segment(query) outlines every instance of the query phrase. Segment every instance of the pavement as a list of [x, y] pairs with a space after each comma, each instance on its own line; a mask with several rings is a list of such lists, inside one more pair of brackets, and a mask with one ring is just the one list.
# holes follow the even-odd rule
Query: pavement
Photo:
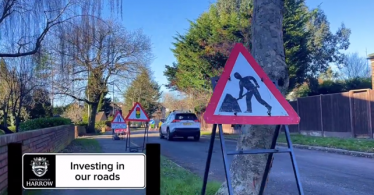
[[[145, 189], [125, 189], [127, 190], [119, 189], [110, 190], [100, 189], [89, 190], [81, 189], [75, 189], [67, 190], [63, 189], [59, 189], [57, 190], [42, 190], [38, 191], [32, 194], [35, 195], [104, 195], [102, 194], [109, 195], [145, 195]], [[125, 141], [123, 140], [118, 140], [116, 141], [112, 140], [112, 136], [110, 133], [112, 132], [107, 132], [106, 135], [88, 136], [85, 137], [85, 138], [98, 140], [102, 148], [102, 152], [105, 153], [126, 153], [125, 148]]]
[[[305, 195], [370, 195], [374, 194], [374, 159], [351, 156], [304, 149], [298, 149], [294, 148]], [[203, 178], [210, 138], [206, 137], [202, 137], [199, 142], [188, 140], [178, 139], [175, 141], [169, 141], [159, 138], [158, 132], [149, 132], [148, 143], [161, 143], [161, 153], [178, 164], [190, 170]], [[289, 154], [275, 154], [274, 159], [273, 166], [269, 176], [269, 180], [265, 194], [268, 195], [294, 195], [298, 194]], [[219, 140], [216, 139], [209, 176], [209, 181], [214, 180], [224, 182], [225, 178]], [[138, 145], [143, 143], [143, 132], [132, 133], [131, 140]], [[236, 141], [230, 140], [226, 140], [227, 151], [233, 151], [236, 147]], [[229, 155], [230, 162], [233, 157]]]

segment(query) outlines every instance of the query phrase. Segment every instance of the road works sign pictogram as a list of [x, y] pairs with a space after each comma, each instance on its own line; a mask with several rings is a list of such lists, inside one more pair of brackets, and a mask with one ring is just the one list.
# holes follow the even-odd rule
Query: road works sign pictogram
[[227, 61], [223, 72], [216, 85], [212, 96], [204, 114], [204, 118], [207, 123], [214, 124], [274, 124], [298, 124], [300, 119], [298, 115], [260, 66], [242, 44], [238, 43], [233, 49]]
[[111, 128], [114, 129], [126, 129], [127, 127], [126, 122], [120, 112], [119, 113], [118, 111], [111, 122]]
[[141, 103], [136, 102], [133, 107], [130, 111], [128, 115], [126, 116], [125, 120], [128, 121], [137, 121], [148, 122], [150, 120], [148, 116], [140, 104]]

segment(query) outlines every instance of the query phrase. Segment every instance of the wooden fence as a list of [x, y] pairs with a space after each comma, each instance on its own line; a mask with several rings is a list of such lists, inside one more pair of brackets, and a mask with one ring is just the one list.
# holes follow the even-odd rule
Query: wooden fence
[[372, 124], [374, 120], [374, 91], [370, 89], [364, 89], [360, 90], [353, 90], [348, 92], [315, 96], [300, 98], [290, 103], [300, 116], [300, 121], [299, 125], [290, 125], [290, 132], [298, 132], [305, 135], [309, 135], [329, 137], [342, 137], [347, 138], [351, 137], [360, 138], [373, 138], [373, 128]]
[[[290, 102], [291, 105], [300, 116], [300, 121], [299, 125], [290, 125], [289, 128], [292, 133], [300, 133], [306, 135], [329, 137], [358, 138], [374, 138], [374, 129], [372, 124], [374, 123], [374, 90], [368, 89], [363, 89], [361, 90], [353, 90], [348, 92], [322, 95], [299, 98], [295, 101]], [[211, 130], [211, 125], [205, 123], [202, 116], [199, 116], [203, 130]], [[238, 133], [229, 125], [223, 125], [224, 133]]]

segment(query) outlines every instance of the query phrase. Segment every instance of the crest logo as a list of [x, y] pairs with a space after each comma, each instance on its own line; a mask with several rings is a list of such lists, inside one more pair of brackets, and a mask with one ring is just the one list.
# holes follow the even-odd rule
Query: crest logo
[[41, 176], [45, 175], [48, 170], [49, 163], [47, 159], [46, 158], [38, 157], [39, 158], [34, 158], [31, 162], [32, 170], [34, 174], [38, 177], [43, 177]]

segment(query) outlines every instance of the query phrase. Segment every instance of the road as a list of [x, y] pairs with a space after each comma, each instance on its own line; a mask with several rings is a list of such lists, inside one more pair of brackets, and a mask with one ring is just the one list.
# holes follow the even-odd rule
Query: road
[[[329, 153], [318, 151], [299, 149], [295, 149], [295, 152], [304, 191], [306, 195], [370, 195], [374, 194], [374, 159], [370, 159]], [[197, 174], [203, 178], [206, 160], [209, 144], [209, 137], [203, 138], [198, 142], [191, 140], [183, 140], [169, 141], [158, 138], [158, 132], [149, 133], [148, 143], [161, 143], [161, 153], [175, 162]], [[270, 195], [289, 195], [298, 194], [290, 159], [288, 154], [275, 154], [274, 157], [273, 167], [269, 176], [269, 182], [265, 194]], [[225, 181], [223, 162], [221, 155], [219, 140], [216, 140], [213, 152], [209, 180]], [[231, 140], [226, 140], [226, 146], [229, 152], [235, 150], [236, 142]], [[136, 135], [134, 132], [131, 141], [137, 144], [143, 144], [143, 138], [140, 138], [141, 134]], [[229, 160], [231, 161], [233, 157], [230, 155]]]

